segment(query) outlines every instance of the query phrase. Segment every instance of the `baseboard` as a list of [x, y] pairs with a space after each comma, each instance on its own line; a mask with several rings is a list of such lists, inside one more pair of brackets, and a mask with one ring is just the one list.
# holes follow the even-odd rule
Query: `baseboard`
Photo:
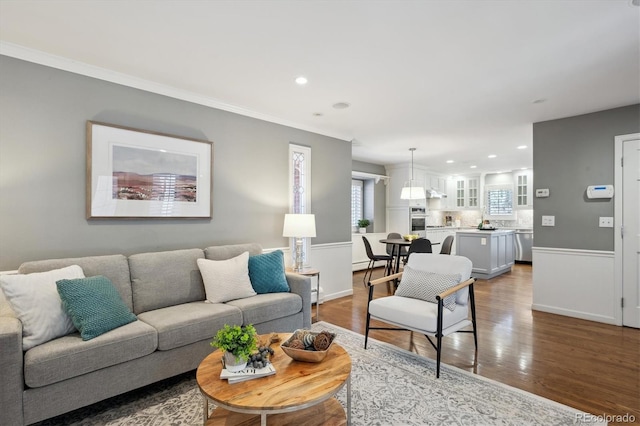
[[548, 306], [539, 304], [532, 304], [531, 309], [537, 311], [560, 315], [581, 319], [603, 323], [614, 325], [618, 325], [615, 320], [616, 319], [611, 317], [584, 312], [567, 309], [560, 308], [552, 306]]

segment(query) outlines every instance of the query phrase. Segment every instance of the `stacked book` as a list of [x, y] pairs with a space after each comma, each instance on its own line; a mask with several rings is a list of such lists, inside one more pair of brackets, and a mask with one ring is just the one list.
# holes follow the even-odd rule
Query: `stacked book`
[[221, 372], [220, 378], [228, 380], [229, 384], [237, 383], [258, 378], [267, 376], [275, 374], [276, 370], [271, 363], [270, 363], [265, 366], [261, 368], [256, 368], [248, 366], [244, 369], [236, 372], [230, 372], [224, 367]]

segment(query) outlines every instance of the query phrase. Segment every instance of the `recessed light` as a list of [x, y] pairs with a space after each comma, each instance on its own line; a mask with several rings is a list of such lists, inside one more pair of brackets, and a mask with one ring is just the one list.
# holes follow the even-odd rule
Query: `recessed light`
[[313, 116], [319, 117], [323, 116], [323, 113], [319, 112], [315, 112], [314, 111]]
[[527, 167], [521, 167], [521, 170], [527, 170]]
[[475, 165], [471, 165], [470, 168], [473, 169], [477, 168], [477, 166]]
[[517, 147], [517, 149], [522, 150], [522, 149], [526, 149], [527, 147], [527, 145], [521, 145]]
[[534, 104], [538, 104], [543, 103], [547, 100], [544, 98], [539, 98], [541, 99], [537, 99], [532, 102]]
[[345, 109], [350, 107], [350, 104], [345, 102], [340, 102], [333, 104], [333, 108], [338, 109]]
[[454, 163], [454, 160], [448, 160], [445, 162], [449, 164]]
[[495, 158], [498, 156], [494, 154], [490, 154], [489, 156], [488, 154], [488, 158]]
[[304, 85], [308, 83], [308, 82], [307, 78], [303, 76], [300, 76], [296, 78], [295, 81], [298, 85]]

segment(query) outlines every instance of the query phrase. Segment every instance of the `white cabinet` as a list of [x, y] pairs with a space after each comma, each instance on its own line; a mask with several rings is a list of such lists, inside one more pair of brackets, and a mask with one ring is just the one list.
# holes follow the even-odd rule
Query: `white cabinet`
[[481, 202], [480, 180], [478, 176], [470, 176], [466, 177], [457, 177], [452, 179], [447, 182], [447, 189], [448, 199], [447, 206], [449, 210], [479, 209]]
[[440, 253], [442, 243], [446, 237], [450, 235], [454, 236], [454, 243], [451, 254], [455, 254], [455, 238], [456, 228], [428, 228], [426, 234], [426, 238], [430, 240], [432, 244], [439, 244], [433, 246], [433, 253]]
[[514, 202], [516, 208], [530, 208], [533, 204], [533, 174], [531, 169], [514, 172], [514, 189], [515, 187]]
[[[426, 207], [426, 199], [414, 200], [404, 200], [400, 198], [400, 194], [405, 183], [411, 180], [412, 174], [411, 166], [399, 165], [401, 166], [390, 166], [386, 168], [386, 172], [390, 179], [387, 185], [387, 207], [392, 206], [417, 206]], [[425, 187], [426, 173], [423, 169], [414, 167], [413, 174], [413, 180], [415, 185]]]

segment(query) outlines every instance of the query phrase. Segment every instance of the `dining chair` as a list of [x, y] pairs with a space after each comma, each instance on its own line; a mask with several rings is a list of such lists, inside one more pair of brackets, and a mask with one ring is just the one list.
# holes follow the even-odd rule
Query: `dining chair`
[[[453, 255], [448, 256], [426, 253], [415, 253], [410, 256], [402, 272], [380, 278], [366, 283], [369, 289], [364, 346], [366, 350], [370, 330], [409, 331], [424, 334], [437, 353], [436, 376], [439, 379], [442, 349], [442, 338], [456, 332], [473, 333], [475, 346], [475, 363], [477, 363], [478, 341], [477, 337], [474, 289], [475, 278], [471, 278], [472, 262], [466, 257]], [[401, 279], [394, 295], [373, 299], [374, 286]], [[392, 327], [370, 326], [371, 319], [386, 323]], [[435, 344], [431, 337], [436, 339]]]
[[425, 238], [419, 238], [412, 241], [408, 249], [407, 257], [405, 263], [408, 261], [409, 257], [412, 253], [432, 253], [432, 245], [430, 240]]
[[[367, 256], [369, 258], [369, 262], [363, 278], [363, 281], [366, 287], [368, 281], [370, 280], [375, 266], [375, 262], [380, 261], [385, 261], [385, 275], [390, 275], [392, 271], [393, 265], [393, 256], [388, 255], [374, 254], [370, 243], [366, 237], [362, 236]], [[391, 285], [389, 282], [387, 286], [389, 292], [391, 292]]]
[[[386, 244], [386, 250], [387, 254], [394, 257], [399, 256], [402, 261], [407, 258], [408, 251], [406, 246], [399, 246], [399, 254], [394, 250], [395, 244]], [[392, 232], [387, 235], [387, 239], [402, 239], [401, 234]], [[392, 265], [394, 265], [397, 263], [393, 260]], [[397, 271], [392, 271], [392, 273], [399, 272]]]
[[444, 239], [444, 240], [441, 247], [440, 254], [450, 255], [454, 238], [451, 234]]

